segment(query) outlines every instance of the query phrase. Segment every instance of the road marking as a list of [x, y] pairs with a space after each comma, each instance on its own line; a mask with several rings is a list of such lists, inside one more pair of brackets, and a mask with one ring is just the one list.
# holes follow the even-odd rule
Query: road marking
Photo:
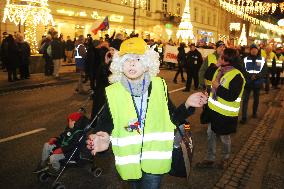
[[46, 128], [41, 128], [37, 129], [23, 133], [12, 136], [6, 138], [0, 139], [0, 143], [1, 143], [13, 140], [19, 138], [29, 135], [33, 134], [46, 130]]
[[176, 89], [168, 92], [170, 93], [168, 94], [172, 93], [185, 89], [185, 87], [183, 87], [181, 88]]

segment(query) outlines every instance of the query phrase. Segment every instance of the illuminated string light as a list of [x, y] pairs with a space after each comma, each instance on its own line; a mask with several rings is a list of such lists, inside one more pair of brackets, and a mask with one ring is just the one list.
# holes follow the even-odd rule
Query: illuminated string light
[[284, 2], [280, 3], [279, 2], [279, 6], [282, 14], [283, 11], [284, 13]]
[[[266, 29], [276, 33], [280, 35], [284, 35], [284, 30], [280, 27], [276, 25], [272, 24], [268, 22], [263, 21], [253, 17], [243, 11], [245, 10], [244, 8], [240, 10], [238, 7], [238, 4], [235, 4], [235, 0], [229, 0], [229, 2], [228, 2], [224, 0], [219, 0], [220, 5], [221, 7], [229, 12], [230, 12], [245, 20], [250, 22], [256, 25], [260, 25]], [[241, 0], [239, 1], [236, 2], [241, 4], [239, 5], [243, 5], [244, 1], [245, 0]], [[250, 0], [246, 0], [247, 3], [252, 3], [255, 1]]]
[[277, 4], [278, 3], [270, 3], [258, 1], [248, 0], [219, 0], [226, 3], [226, 6], [232, 6], [227, 8], [231, 8], [233, 7], [234, 10], [243, 12], [247, 14], [255, 14], [257, 15], [270, 14], [268, 13], [273, 14], [279, 5], [279, 8], [281, 3]]
[[37, 53], [38, 46], [37, 45], [36, 36], [37, 26], [40, 24], [46, 25], [50, 24], [54, 25], [53, 17], [50, 13], [51, 11], [48, 7], [47, 0], [27, 0], [13, 1], [11, 4], [10, 0], [7, 0], [6, 7], [5, 5], [4, 12], [3, 20], [4, 24], [7, 19], [11, 22], [13, 22], [17, 25], [25, 25], [25, 40], [30, 44], [31, 50], [33, 54]]
[[136, 3], [136, 7], [141, 7], [139, 8], [145, 9], [146, 7], [147, 1], [145, 0], [121, 0], [121, 4], [125, 5], [129, 5], [133, 7], [134, 5], [134, 3]]

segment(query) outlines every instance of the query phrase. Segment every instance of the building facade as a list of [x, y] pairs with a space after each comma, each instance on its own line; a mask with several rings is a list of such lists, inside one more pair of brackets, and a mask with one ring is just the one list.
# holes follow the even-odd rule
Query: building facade
[[[104, 32], [100, 32], [93, 38], [97, 38], [107, 33], [110, 35], [115, 31], [121, 33], [125, 33], [129, 35], [134, 29], [134, 10], [135, 12], [135, 32], [145, 38], [151, 38], [165, 40], [171, 39], [176, 40], [176, 34], [178, 27], [185, 5], [185, 0], [136, 0], [137, 3], [135, 7], [133, 6], [134, 0], [68, 0], [49, 0], [48, 3], [55, 22], [55, 29], [65, 37], [68, 35], [72, 38], [82, 34], [86, 36], [94, 26], [108, 15], [110, 26], [109, 30]], [[215, 42], [220, 39], [225, 40], [229, 39], [230, 35], [229, 26], [231, 22], [242, 22], [242, 20], [220, 8], [218, 4], [218, 0], [190, 0], [190, 6], [191, 20], [193, 27], [193, 33], [195, 37], [194, 41], [203, 40], [207, 42]], [[6, 23], [1, 22], [0, 31], [1, 36], [5, 30], [9, 33], [18, 32], [23, 32], [25, 28], [22, 26], [17, 26], [13, 23], [6, 21]], [[41, 25], [38, 29], [37, 37], [39, 41], [43, 34], [47, 31], [50, 26], [45, 27]], [[5, 1], [0, 1], [0, 9], [3, 10], [6, 3]], [[0, 12], [1, 20], [3, 17], [3, 11]]]

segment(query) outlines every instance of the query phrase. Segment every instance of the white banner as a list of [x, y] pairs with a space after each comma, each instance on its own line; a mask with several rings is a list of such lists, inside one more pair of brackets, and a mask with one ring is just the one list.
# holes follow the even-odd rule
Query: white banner
[[[164, 62], [177, 63], [178, 47], [179, 46], [174, 46], [166, 45], [164, 49], [164, 55], [163, 60]], [[206, 58], [207, 56], [215, 51], [214, 49], [207, 49], [201, 48], [197, 48], [198, 50], [201, 54], [203, 58]], [[190, 49], [191, 48], [185, 48], [185, 52], [187, 53]]]

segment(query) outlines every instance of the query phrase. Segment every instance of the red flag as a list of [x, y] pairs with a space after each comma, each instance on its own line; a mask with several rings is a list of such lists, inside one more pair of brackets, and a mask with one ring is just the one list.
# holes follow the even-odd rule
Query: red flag
[[109, 29], [109, 25], [108, 16], [106, 16], [103, 21], [100, 25], [92, 29], [91, 32], [95, 33], [93, 34], [96, 35], [99, 30], [104, 31]]

